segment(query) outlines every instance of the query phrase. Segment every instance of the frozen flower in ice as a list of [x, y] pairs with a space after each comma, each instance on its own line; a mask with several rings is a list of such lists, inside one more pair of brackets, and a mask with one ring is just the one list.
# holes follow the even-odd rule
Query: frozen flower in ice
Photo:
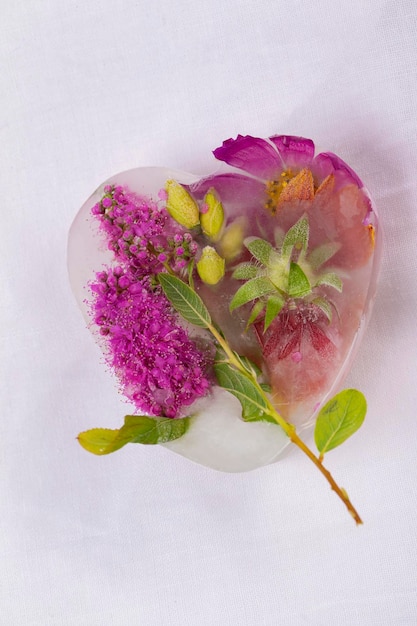
[[210, 383], [206, 373], [212, 357], [209, 347], [200, 347], [188, 335], [159, 287], [152, 286], [150, 278], [146, 278], [139, 281], [131, 270], [119, 266], [97, 274], [96, 281], [90, 287], [94, 295], [92, 313], [106, 344], [106, 361], [115, 370], [121, 382], [123, 392], [135, 405], [138, 410], [157, 416], [178, 417], [183, 413], [183, 409], [208, 392]]
[[334, 352], [335, 347], [327, 335], [325, 329], [329, 322], [323, 311], [312, 303], [299, 302], [289, 302], [281, 311], [279, 315], [271, 325], [269, 333], [261, 339], [263, 346], [263, 353], [266, 358], [273, 356], [277, 361], [289, 357], [298, 364], [302, 359], [306, 342], [322, 356], [329, 356]]
[[276, 215], [280, 222], [280, 226], [286, 230], [305, 212], [315, 215], [323, 235], [322, 240], [337, 241], [341, 244], [335, 263], [352, 267], [364, 264], [372, 252], [374, 240], [373, 213], [370, 200], [359, 177], [342, 159], [330, 152], [314, 156], [315, 148], [312, 140], [299, 137], [275, 135], [267, 139], [238, 135], [237, 139], [229, 139], [213, 152], [215, 157], [233, 167], [244, 171], [246, 175], [236, 172], [222, 173], [210, 176], [193, 185], [191, 189], [197, 199], [202, 198], [209, 189], [214, 189], [222, 200], [223, 204], [233, 211], [237, 206], [243, 211], [258, 211], [262, 207]]
[[322, 153], [314, 158], [315, 147], [313, 141], [305, 138], [279, 135], [271, 136], [268, 140], [247, 136], [239, 135], [235, 140], [231, 139], [225, 141], [221, 147], [217, 148], [214, 152], [216, 158], [266, 181], [266, 207], [275, 212], [285, 201], [300, 200], [312, 200], [316, 192], [321, 193], [320, 185], [329, 185], [329, 176], [334, 178], [339, 186], [351, 183], [361, 188], [363, 184], [359, 178], [348, 165], [333, 153]]

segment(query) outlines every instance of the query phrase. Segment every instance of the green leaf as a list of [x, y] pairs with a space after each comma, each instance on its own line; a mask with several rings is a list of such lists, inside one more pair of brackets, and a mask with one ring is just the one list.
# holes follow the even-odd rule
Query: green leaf
[[182, 418], [154, 418], [148, 417], [145, 422], [144, 416], [125, 416], [125, 426], [120, 429], [134, 438], [130, 439], [132, 443], [150, 444], [159, 444], [168, 442], [177, 439], [183, 435], [188, 429], [190, 421], [190, 416]]
[[237, 359], [250, 375], [256, 378], [262, 374], [262, 370], [254, 363], [248, 358], [249, 357], [239, 355], [237, 352], [234, 352], [234, 355]]
[[284, 300], [281, 296], [277, 294], [278, 295], [273, 295], [269, 297], [267, 301], [265, 319], [264, 324], [264, 328], [263, 332], [265, 333], [268, 328], [273, 321], [279, 314], [284, 304]]
[[342, 293], [343, 285], [342, 281], [337, 274], [333, 273], [328, 273], [320, 276], [317, 281], [315, 286], [324, 285], [332, 287], [338, 291]]
[[309, 224], [307, 216], [302, 216], [287, 232], [284, 239], [281, 252], [284, 257], [290, 257], [294, 246], [305, 251], [307, 250], [309, 237]]
[[270, 255], [273, 249], [271, 244], [263, 239], [257, 238], [249, 238], [244, 241], [245, 246], [258, 261], [265, 265], [268, 265]]
[[239, 288], [235, 294], [230, 304], [230, 311], [231, 311], [253, 300], [275, 291], [274, 287], [270, 280], [266, 277], [261, 276], [252, 279], [248, 281]]
[[332, 320], [332, 307], [329, 301], [324, 298], [319, 296], [312, 300], [312, 303], [321, 309], [328, 319], [329, 322], [333, 321]]
[[310, 283], [307, 277], [299, 265], [291, 261], [288, 283], [288, 296], [296, 298], [301, 298], [311, 293], [311, 288]]
[[330, 242], [321, 245], [314, 249], [308, 256], [307, 260], [312, 268], [312, 269], [316, 270], [322, 265], [335, 255], [334, 254], [340, 249], [340, 244], [336, 242]]
[[219, 363], [214, 366], [215, 372], [219, 385], [234, 395], [240, 401], [242, 408], [242, 418], [246, 421], [268, 421], [276, 424], [276, 421], [266, 413], [268, 407], [266, 399], [254, 383], [249, 378], [227, 363]]
[[239, 280], [247, 280], [256, 277], [258, 269], [253, 263], [249, 262], [245, 262], [240, 264], [233, 273], [232, 277]]
[[340, 445], [354, 433], [359, 429], [363, 422], [366, 414], [367, 406], [365, 397], [360, 391], [353, 389], [348, 389], [339, 393], [327, 402], [318, 415], [316, 423], [314, 437], [317, 448], [322, 456], [326, 452]]
[[211, 317], [205, 305], [202, 300], [191, 287], [175, 276], [165, 273], [159, 273], [158, 279], [167, 298], [176, 310], [190, 323], [207, 329], [211, 323]]
[[189, 426], [190, 417], [177, 419], [165, 418], [155, 418], [147, 416], [126, 416], [124, 425], [121, 429], [117, 430], [104, 429], [100, 428], [93, 429], [80, 433], [78, 440], [81, 446], [88, 451], [97, 455], [103, 455], [111, 453], [119, 449], [128, 443], [154, 444], [165, 443], [181, 437], [187, 430]]

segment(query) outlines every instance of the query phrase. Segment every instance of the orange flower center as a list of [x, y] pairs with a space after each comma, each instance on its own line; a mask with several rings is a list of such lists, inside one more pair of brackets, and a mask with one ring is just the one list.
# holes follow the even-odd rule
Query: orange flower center
[[267, 199], [265, 204], [265, 208], [269, 210], [275, 214], [278, 203], [278, 201], [284, 188], [288, 185], [289, 182], [294, 176], [293, 172], [289, 169], [284, 171], [283, 171], [278, 179], [271, 180], [267, 181], [266, 186]]
[[278, 178], [266, 182], [266, 189], [267, 199], [264, 206], [274, 214], [282, 204], [286, 202], [303, 201], [309, 201], [313, 199], [315, 192], [313, 175], [310, 169], [305, 168], [295, 174], [289, 169], [282, 172]]

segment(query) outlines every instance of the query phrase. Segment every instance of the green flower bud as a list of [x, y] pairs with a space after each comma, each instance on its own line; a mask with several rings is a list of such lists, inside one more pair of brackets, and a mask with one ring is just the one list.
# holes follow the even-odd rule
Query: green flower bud
[[203, 248], [201, 257], [197, 264], [197, 271], [202, 281], [207, 284], [214, 285], [218, 283], [223, 277], [225, 273], [225, 260], [218, 254], [214, 248], [210, 246], [207, 246]]
[[168, 212], [176, 222], [189, 229], [193, 228], [199, 224], [199, 211], [197, 203], [183, 186], [174, 180], [168, 180], [166, 183], [166, 190], [168, 195], [166, 205]]
[[223, 257], [229, 261], [235, 258], [242, 252], [245, 235], [247, 228], [247, 220], [244, 218], [238, 218], [228, 226], [220, 242], [220, 250]]
[[201, 210], [200, 220], [203, 232], [206, 236], [215, 241], [219, 239], [224, 223], [224, 210], [222, 204], [217, 195], [214, 189], [210, 189], [206, 194], [203, 201], [203, 205], [206, 211]]

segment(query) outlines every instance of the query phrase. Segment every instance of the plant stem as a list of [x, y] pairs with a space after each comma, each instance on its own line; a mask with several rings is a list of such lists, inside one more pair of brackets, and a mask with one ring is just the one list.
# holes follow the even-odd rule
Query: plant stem
[[357, 511], [351, 502], [345, 490], [338, 486], [331, 474], [322, 464], [322, 455], [316, 456], [297, 434], [295, 426], [287, 421], [280, 415], [266, 395], [259, 383], [255, 375], [243, 366], [237, 358], [225, 339], [221, 335], [214, 326], [210, 325], [208, 328], [224, 351], [230, 364], [236, 368], [242, 373], [249, 378], [266, 400], [268, 407], [267, 412], [269, 416], [273, 418], [284, 431], [290, 439], [292, 443], [298, 447], [314, 464], [322, 474], [330, 485], [331, 489], [335, 492], [345, 505], [349, 513], [351, 514], [357, 525], [359, 525], [363, 523]]
[[351, 502], [345, 490], [337, 485], [331, 474], [323, 465], [319, 457], [314, 454], [298, 436], [294, 429], [293, 433], [290, 437], [291, 441], [301, 449], [316, 466], [326, 479], [330, 485], [331, 489], [336, 493], [345, 505], [349, 512], [351, 514], [357, 525], [363, 524], [363, 522], [357, 511]]

